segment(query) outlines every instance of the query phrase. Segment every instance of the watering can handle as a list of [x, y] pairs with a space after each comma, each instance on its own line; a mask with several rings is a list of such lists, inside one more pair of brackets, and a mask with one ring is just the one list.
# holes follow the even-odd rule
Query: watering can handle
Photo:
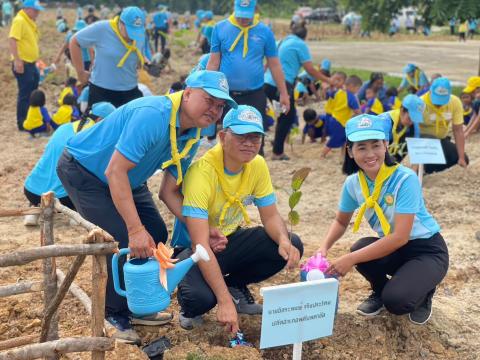
[[112, 258], [112, 275], [114, 284], [114, 288], [116, 292], [120, 295], [124, 297], [126, 297], [126, 291], [122, 289], [121, 290], [118, 270], [118, 261], [119, 257], [126, 255], [130, 253], [130, 249], [128, 248], [122, 248], [124, 249], [120, 249], [119, 253], [114, 254]]

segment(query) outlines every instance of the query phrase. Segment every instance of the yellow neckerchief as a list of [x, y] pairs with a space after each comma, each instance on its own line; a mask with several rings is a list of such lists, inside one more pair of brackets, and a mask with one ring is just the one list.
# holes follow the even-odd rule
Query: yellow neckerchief
[[429, 91], [424, 98], [424, 100], [428, 108], [434, 112], [436, 116], [435, 121], [435, 133], [438, 138], [440, 127], [441, 126], [448, 129], [448, 124], [444, 117], [443, 116], [443, 112], [442, 108], [443, 106], [438, 107], [434, 105], [431, 101], [431, 95]]
[[44, 124], [43, 117], [41, 112], [41, 108], [37, 106], [30, 106], [28, 109], [27, 116], [23, 123], [23, 127], [27, 130], [31, 130], [40, 127]]
[[370, 112], [372, 112], [378, 115], [384, 112], [383, 104], [382, 104], [378, 98], [375, 98], [373, 102], [371, 107], [370, 108]]
[[358, 173], [358, 176], [362, 194], [365, 198], [365, 202], [361, 206], [354, 223], [353, 232], [357, 232], [361, 223], [362, 219], [367, 208], [373, 208], [379, 220], [384, 235], [389, 235], [391, 227], [382, 209], [378, 203], [378, 199], [383, 185], [397, 169], [399, 165], [388, 167], [383, 163], [374, 182], [374, 188], [371, 196], [368, 186], [366, 177], [361, 169]]
[[63, 100], [65, 96], [70, 94], [73, 95], [74, 93], [71, 87], [70, 86], [66, 86], [61, 92], [58, 99], [58, 104], [59, 106], [63, 105]]
[[63, 105], [61, 106], [60, 106], [56, 113], [52, 115], [52, 121], [56, 123], [57, 125], [61, 125], [70, 122], [72, 118], [73, 111], [73, 107], [70, 105]]
[[411, 77], [410, 77], [407, 72], [406, 77], [406, 79], [409, 84], [410, 85], [415, 88], [416, 91], [420, 90], [419, 89], [419, 85], [420, 71], [417, 67], [414, 72], [414, 82], [413, 82]]
[[223, 149], [220, 142], [207, 152], [202, 158], [215, 169], [220, 187], [227, 200], [221, 211], [219, 219], [219, 225], [222, 226], [228, 209], [235, 204], [239, 207], [246, 223], [250, 225], [250, 220], [245, 207], [242, 202], [241, 197], [240, 199], [241, 194], [245, 194], [251, 169], [251, 164], [249, 163], [245, 164], [242, 171], [242, 175], [240, 185], [234, 195], [230, 194], [226, 191], [226, 184], [223, 155]]
[[[95, 125], [95, 121], [89, 118], [88, 118], [84, 125], [80, 131], [82, 131], [91, 127], [94, 125]], [[81, 120], [79, 120], [72, 123], [73, 130], [75, 134], [79, 132], [78, 130]]]
[[144, 60], [144, 58], [141, 52], [136, 45], [136, 41], [134, 40], [131, 45], [124, 39], [119, 30], [119, 26], [118, 25], [119, 21], [119, 17], [118, 16], [113, 19], [109, 21], [111, 27], [113, 31], [117, 36], [117, 37], [127, 50], [127, 51], [121, 59], [117, 65], [117, 67], [123, 67], [124, 64], [128, 57], [132, 52], [136, 53], [141, 63], [141, 67], [143, 68]]
[[203, 27], [214, 27], [216, 23], [214, 20], [210, 20], [204, 24]]
[[184, 91], [179, 91], [165, 96], [172, 102], [172, 109], [170, 115], [170, 121], [169, 125], [170, 137], [171, 154], [172, 158], [162, 164], [162, 170], [172, 165], [175, 165], [177, 169], [177, 180], [176, 184], [180, 185], [183, 180], [183, 177], [181, 164], [181, 160], [187, 156], [190, 150], [195, 143], [199, 141], [200, 137], [201, 129], [197, 127], [196, 137], [188, 140], [181, 153], [179, 153], [177, 143], [177, 128], [176, 126], [177, 114], [180, 108], [183, 92]]
[[471, 114], [472, 114], [472, 108], [469, 108], [465, 110], [464, 108], [463, 115], [463, 116], [467, 116]]
[[394, 155], [398, 153], [400, 149], [400, 140], [405, 134], [408, 129], [408, 127], [404, 126], [399, 132], [397, 131], [400, 120], [400, 109], [396, 110], [394, 110], [389, 112], [389, 114], [393, 122], [392, 131], [392, 142], [388, 147], [390, 155]]
[[25, 10], [20, 10], [18, 13], [18, 15], [22, 17], [32, 29], [33, 29], [37, 36], [37, 40], [38, 39], [39, 33], [36, 23], [23, 11]]
[[243, 35], [243, 38], [244, 42], [243, 47], [243, 58], [245, 58], [248, 52], [248, 36], [249, 30], [258, 25], [259, 21], [259, 16], [254, 16], [252, 24], [246, 27], [242, 27], [237, 21], [234, 15], [232, 14], [228, 19], [229, 22], [234, 26], [240, 29], [240, 31], [229, 49], [230, 53], [234, 50], [236, 46], [239, 42]]

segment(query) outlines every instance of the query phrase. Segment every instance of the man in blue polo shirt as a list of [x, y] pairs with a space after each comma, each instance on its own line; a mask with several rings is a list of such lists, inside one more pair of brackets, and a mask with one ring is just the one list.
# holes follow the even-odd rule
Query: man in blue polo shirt
[[[309, 49], [304, 40], [307, 34], [307, 30], [305, 26], [301, 25], [293, 25], [291, 29], [292, 33], [282, 40], [278, 46], [278, 51], [281, 64], [285, 77], [285, 84], [290, 97], [290, 106], [289, 111], [280, 115], [277, 122], [273, 147], [273, 160], [289, 160], [288, 156], [284, 154], [284, 146], [285, 140], [295, 119], [296, 113], [294, 93], [295, 80], [302, 66], [308, 74], [316, 80], [320, 80], [330, 82], [330, 78], [314, 68]], [[272, 71], [268, 70], [265, 75], [265, 92], [268, 98], [272, 100], [278, 100], [278, 86], [272, 75]]]
[[166, 36], [169, 31], [169, 15], [164, 6], [163, 6], [153, 15], [154, 35], [154, 46], [155, 52], [158, 52], [158, 41], [160, 38], [161, 44], [161, 52], [163, 53], [166, 43]]
[[[290, 102], [280, 62], [278, 58], [274, 35], [270, 28], [258, 20], [259, 16], [255, 15], [256, 0], [234, 0], [234, 13], [228, 18], [216, 24], [212, 34], [210, 59], [207, 65], [207, 70], [219, 70], [226, 75], [231, 89], [229, 93], [238, 104], [254, 106], [261, 114], [265, 123], [266, 97], [263, 90], [264, 80], [264, 66], [263, 61], [265, 57], [267, 66], [271, 70], [273, 78], [278, 85], [279, 97], [282, 107], [286, 112], [290, 107]], [[263, 146], [259, 153], [263, 155]], [[264, 128], [268, 127], [264, 122]]]
[[[166, 228], [146, 184], [147, 180], [159, 169], [166, 169], [160, 190], [159, 196], [176, 216], [181, 216], [182, 196], [179, 189], [184, 175], [198, 148], [201, 130], [216, 122], [221, 117], [226, 101], [232, 108], [237, 106], [228, 93], [228, 83], [223, 73], [203, 70], [195, 72], [186, 79], [186, 90], [163, 96], [152, 96], [134, 100], [113, 112], [107, 119], [71, 139], [57, 166], [57, 173], [77, 210], [83, 217], [109, 232], [119, 244], [119, 248], [130, 247], [132, 257], [149, 257], [157, 243], [166, 241], [168, 236]], [[117, 328], [117, 337], [138, 342], [138, 336], [131, 328], [126, 300], [114, 291], [111, 273], [111, 262], [107, 261], [109, 274], [107, 284], [106, 307], [106, 319]], [[132, 323], [152, 325], [172, 320], [158, 314], [154, 314], [145, 318], [133, 318]]]

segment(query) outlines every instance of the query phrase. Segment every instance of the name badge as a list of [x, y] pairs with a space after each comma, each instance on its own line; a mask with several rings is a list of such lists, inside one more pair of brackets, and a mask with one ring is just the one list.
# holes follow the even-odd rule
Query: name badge
[[444, 112], [443, 115], [445, 120], [451, 120], [452, 118], [452, 113], [450, 112]]

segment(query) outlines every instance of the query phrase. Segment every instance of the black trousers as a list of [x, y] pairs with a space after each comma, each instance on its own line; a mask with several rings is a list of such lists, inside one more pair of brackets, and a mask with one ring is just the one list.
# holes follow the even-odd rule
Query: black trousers
[[166, 43], [166, 36], [162, 34], [164, 34], [168, 33], [168, 27], [166, 28], [155, 28], [154, 31], [154, 47], [156, 54], [158, 51], [158, 41], [160, 38], [161, 46], [161, 52], [163, 53]]
[[[105, 230], [112, 235], [120, 248], [127, 248], [129, 243], [127, 227], [117, 210], [110, 195], [109, 187], [82, 166], [65, 150], [60, 159], [57, 166], [57, 173], [63, 185], [77, 210], [84, 218]], [[135, 205], [141, 221], [156, 243], [166, 242], [168, 235], [165, 224], [159, 213], [146, 184], [132, 190]], [[106, 308], [107, 314], [116, 313], [128, 313], [126, 299], [115, 292], [113, 285], [111, 265], [112, 256], [108, 255], [107, 260], [108, 276], [106, 294]], [[119, 270], [121, 287], [124, 288], [123, 281], [123, 272]], [[119, 260], [119, 265], [123, 267], [123, 262]]]
[[39, 72], [36, 67], [35, 63], [30, 63], [24, 62], [24, 71], [21, 75], [15, 71], [12, 63], [12, 71], [17, 81], [18, 90], [16, 115], [17, 119], [17, 126], [19, 130], [23, 130], [23, 121], [26, 119], [29, 106], [29, 102], [30, 98], [32, 92], [38, 88], [39, 82]]
[[[446, 160], [446, 164], [425, 164], [424, 167], [425, 173], [428, 174], [445, 170], [457, 164], [459, 159], [459, 158], [456, 146], [451, 140], [451, 139], [448, 135], [445, 139], [440, 139], [444, 155]], [[465, 155], [466, 162], [469, 163], [468, 155]]]
[[[436, 287], [442, 280], [447, 273], [449, 262], [448, 250], [444, 240], [439, 232], [430, 238], [410, 240], [407, 244], [386, 257], [359, 264], [356, 267], [358, 271], [365, 279], [369, 281], [374, 292], [381, 295], [384, 304], [389, 312], [399, 315], [410, 313], [423, 303], [427, 295], [434, 292]], [[367, 237], [359, 240], [351, 248], [352, 252], [366, 247], [379, 239], [376, 237]], [[392, 276], [389, 280], [386, 275]]]
[[[41, 202], [41, 196], [38, 195], [31, 192], [24, 187], [24, 193], [27, 199], [33, 207], [34, 206], [39, 206]], [[65, 206], [75, 211], [75, 207], [72, 202], [68, 196], [64, 196], [66, 197], [59, 198], [60, 203]]]
[[[240, 229], [228, 236], [228, 243], [226, 249], [215, 255], [227, 286], [242, 286], [252, 283], [258, 283], [271, 277], [283, 269], [287, 262], [278, 254], [278, 246], [269, 236], [261, 226], [252, 228]], [[194, 265], [178, 286], [177, 297], [185, 316], [191, 318], [206, 313], [218, 304], [215, 295], [206, 282], [198, 266]], [[292, 238], [292, 243], [303, 255], [303, 245], [299, 237], [293, 233]], [[190, 248], [183, 250], [177, 258], [184, 259], [193, 254]]]
[[106, 89], [93, 84], [89, 82], [89, 89], [88, 108], [91, 108], [92, 105], [98, 102], [105, 101], [109, 102], [116, 107], [119, 107], [135, 99], [139, 98], [143, 96], [142, 92], [136, 87], [130, 90], [124, 91], [119, 91]]
[[[284, 152], [284, 144], [286, 139], [295, 120], [296, 111], [294, 95], [294, 85], [286, 82], [287, 89], [290, 99], [290, 105], [289, 112], [286, 114], [282, 113], [277, 120], [275, 130], [275, 134], [273, 146], [273, 153], [276, 155], [282, 155]], [[279, 101], [279, 95], [277, 87], [273, 86], [269, 84], [265, 84], [264, 90], [268, 99]]]

